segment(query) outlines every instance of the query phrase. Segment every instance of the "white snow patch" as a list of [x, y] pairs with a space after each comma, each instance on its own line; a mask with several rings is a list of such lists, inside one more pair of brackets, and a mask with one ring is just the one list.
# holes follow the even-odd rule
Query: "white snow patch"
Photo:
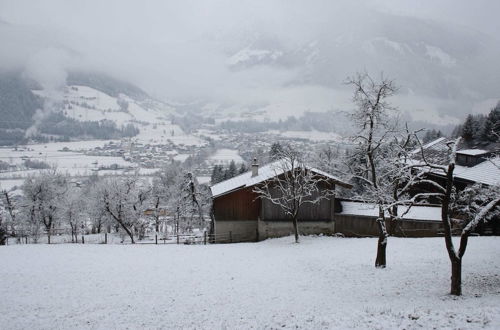
[[[441, 207], [421, 206], [414, 206], [407, 212], [407, 206], [398, 206], [398, 215], [403, 217], [403, 219], [423, 220], [430, 221], [441, 221]], [[342, 201], [342, 214], [359, 215], [363, 216], [378, 217], [378, 206], [374, 204], [368, 203], [346, 201]], [[386, 217], [390, 216], [386, 211]], [[406, 214], [403, 216], [404, 212]]]
[[285, 138], [300, 139], [304, 139], [316, 142], [335, 141], [342, 141], [342, 137], [338, 134], [331, 132], [322, 132], [314, 130], [308, 131], [280, 131], [272, 130], [267, 133], [277, 134]]
[[233, 66], [246, 63], [247, 62], [251, 62], [258, 63], [264, 60], [268, 59], [274, 61], [283, 56], [283, 52], [281, 51], [261, 49], [252, 49], [248, 47], [241, 50], [235, 54], [230, 57], [227, 62], [228, 66]]
[[140, 245], [65, 244], [53, 245], [11, 245], [0, 248], [0, 276], [2, 280], [0, 306], [3, 327], [11, 329], [60, 329], [64, 328], [133, 329], [225, 329], [290, 329], [294, 328], [315, 329], [430, 329], [434, 328], [461, 329], [497, 328], [500, 323], [499, 273], [500, 263], [498, 256], [499, 237], [470, 237], [463, 269], [463, 296], [456, 298], [449, 296], [450, 266], [442, 238], [424, 238], [416, 239], [390, 238], [388, 248], [389, 267], [381, 271], [373, 267], [376, 239], [347, 239], [324, 237], [303, 237], [300, 244], [292, 244], [292, 237], [261, 242], [217, 245]]
[[238, 164], [238, 163], [242, 163], [244, 162], [243, 158], [239, 155], [238, 150], [232, 149], [219, 149], [214, 153], [216, 154], [211, 155], [208, 160], [208, 163], [214, 165], [214, 164], [221, 165], [229, 165], [231, 161], [233, 161]]

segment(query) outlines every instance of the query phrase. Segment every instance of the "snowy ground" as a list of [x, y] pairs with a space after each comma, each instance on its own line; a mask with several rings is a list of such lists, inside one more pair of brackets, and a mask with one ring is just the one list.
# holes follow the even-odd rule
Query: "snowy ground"
[[500, 259], [498, 255], [499, 237], [483, 237], [471, 238], [464, 262], [463, 297], [449, 297], [449, 264], [442, 238], [408, 239], [390, 238], [388, 250], [389, 268], [380, 271], [373, 267], [376, 240], [317, 237], [303, 238], [302, 244], [295, 245], [289, 237], [261, 242], [207, 246], [161, 245], [13, 245], [0, 248], [0, 279], [0, 311], [3, 329], [114, 328], [201, 328], [214, 329], [275, 328], [341, 329], [346, 328], [425, 328], [500, 328]]

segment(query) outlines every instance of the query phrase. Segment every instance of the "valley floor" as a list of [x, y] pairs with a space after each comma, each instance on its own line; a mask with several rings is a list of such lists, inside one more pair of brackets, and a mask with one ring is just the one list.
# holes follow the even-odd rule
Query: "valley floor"
[[299, 328], [318, 329], [373, 328], [377, 329], [398, 328], [412, 329], [417, 328], [500, 328], [500, 259], [498, 252], [500, 237], [475, 237], [470, 239], [463, 266], [463, 297], [448, 296], [450, 267], [442, 238], [403, 239], [390, 237], [388, 248], [388, 269], [380, 270], [373, 267], [376, 239], [356, 239], [321, 237], [303, 237], [301, 244], [293, 244], [291, 236], [262, 242], [220, 245], [122, 245], [15, 245], [0, 247], [0, 312], [2, 329], [46, 329], [79, 328], [103, 329], [176, 328], [238, 329], [255, 328]]

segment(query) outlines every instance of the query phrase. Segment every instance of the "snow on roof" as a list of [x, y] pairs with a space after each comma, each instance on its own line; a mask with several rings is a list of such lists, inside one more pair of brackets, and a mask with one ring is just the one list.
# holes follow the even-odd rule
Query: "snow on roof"
[[472, 156], [485, 154], [490, 152], [488, 150], [476, 149], [465, 149], [463, 150], [459, 150], [458, 149], [457, 154], [471, 155]]
[[[440, 137], [435, 140], [428, 143], [422, 146], [422, 149], [425, 150], [431, 149], [432, 150], [440, 150], [445, 149], [446, 151], [446, 138], [444, 137]], [[413, 154], [417, 154], [421, 152], [420, 147], [415, 149], [410, 153]]]
[[[342, 210], [341, 214], [357, 215], [362, 216], [378, 217], [378, 209], [377, 205], [370, 203], [357, 202], [349, 201], [341, 201], [342, 206]], [[414, 206], [410, 208], [409, 212], [402, 217], [403, 219], [407, 219], [427, 221], [441, 221], [441, 208], [432, 206]], [[401, 216], [408, 208], [404, 206], [398, 206], [398, 215]], [[387, 212], [385, 216], [388, 216]]]
[[[280, 166], [280, 160], [272, 163], [259, 167], [257, 176], [252, 177], [252, 171], [248, 171], [242, 174], [227, 180], [223, 181], [212, 186], [211, 187], [212, 196], [217, 197], [236, 190], [246, 187], [250, 187], [284, 173], [282, 166]], [[351, 187], [351, 185], [323, 171], [307, 166], [306, 167], [310, 170], [316, 173], [324, 176], [332, 180], [336, 183], [346, 187]]]
[[454, 177], [457, 178], [489, 185], [496, 185], [500, 184], [500, 157], [496, 157], [485, 161], [472, 167], [456, 165], [454, 172]]

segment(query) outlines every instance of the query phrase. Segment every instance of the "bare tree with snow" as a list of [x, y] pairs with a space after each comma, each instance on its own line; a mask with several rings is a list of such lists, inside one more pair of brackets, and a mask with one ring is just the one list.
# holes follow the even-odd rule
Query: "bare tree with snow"
[[391, 133], [394, 129], [389, 118], [389, 111], [394, 109], [388, 102], [388, 98], [394, 95], [397, 89], [393, 81], [382, 76], [380, 81], [376, 81], [366, 73], [358, 73], [354, 76], [347, 79], [346, 83], [353, 86], [355, 90], [353, 100], [357, 107], [353, 115], [354, 122], [359, 132], [351, 138], [356, 145], [355, 153], [351, 157], [352, 161], [351, 172], [355, 178], [361, 182], [370, 192], [371, 198], [378, 206], [379, 215], [376, 221], [379, 229], [379, 238], [377, 248], [376, 267], [386, 267], [386, 252], [388, 233], [385, 224], [385, 218], [384, 205], [386, 201], [383, 197], [387, 192], [381, 187], [380, 164], [385, 162], [383, 151], [383, 147], [387, 145]]
[[141, 180], [136, 176], [125, 176], [127, 177], [113, 178], [105, 180], [101, 187], [99, 194], [105, 209], [110, 218], [116, 222], [119, 226], [129, 237], [133, 245], [135, 242], [134, 233], [137, 231], [142, 237], [145, 226], [144, 221], [144, 211], [146, 206], [147, 195], [150, 189], [146, 180]]
[[60, 218], [69, 225], [71, 234], [71, 243], [78, 243], [78, 236], [79, 230], [82, 224], [82, 214], [84, 213], [85, 203], [82, 203], [82, 201], [85, 197], [81, 193], [80, 188], [73, 187], [68, 190], [65, 195], [61, 198], [60, 202], [59, 213]]
[[[450, 293], [453, 295], [461, 295], [462, 291], [461, 285], [462, 279], [462, 260], [466, 250], [469, 236], [476, 228], [480, 223], [490, 220], [492, 216], [500, 214], [500, 188], [497, 186], [489, 186], [475, 185], [457, 193], [454, 187], [454, 176], [456, 153], [460, 138], [448, 143], [449, 149], [449, 160], [447, 165], [443, 166], [432, 163], [431, 160], [425, 158], [425, 154], [422, 153], [423, 162], [428, 166], [428, 171], [445, 176], [445, 181], [443, 185], [435, 184], [439, 191], [437, 194], [441, 200], [441, 220], [443, 224], [446, 247], [451, 264], [451, 288]], [[465, 217], [466, 224], [461, 231], [458, 249], [456, 249], [452, 238], [452, 224], [451, 220], [452, 216]]]
[[[18, 225], [17, 220], [17, 208], [10, 194], [7, 190], [2, 190], [0, 193], [0, 204], [3, 207], [4, 211], [2, 218], [3, 218], [0, 225], [0, 231], [2, 231], [4, 236], [3, 237], [7, 237], [7, 232], [8, 234], [9, 230], [11, 235], [16, 236], [16, 226]], [[0, 233], [0, 245], [2, 245], [2, 237], [2, 233]]]
[[5, 245], [7, 240], [7, 228], [6, 224], [5, 213], [3, 208], [0, 208], [0, 245]]
[[304, 154], [287, 145], [282, 147], [278, 152], [274, 166], [275, 175], [254, 188], [254, 192], [258, 194], [260, 198], [264, 199], [280, 207], [291, 220], [294, 228], [295, 242], [299, 244], [299, 214], [304, 205], [309, 204], [316, 204], [324, 199], [334, 195], [334, 189], [325, 177], [316, 173], [306, 166], [304, 159]]
[[26, 179], [23, 187], [23, 191], [26, 198], [26, 203], [29, 209], [29, 215], [33, 230], [38, 232], [38, 225], [41, 224], [43, 225], [47, 234], [47, 243], [51, 243], [52, 230], [58, 218], [60, 202], [68, 189], [68, 184], [67, 177], [58, 173], [54, 170], [50, 170], [39, 175]]

